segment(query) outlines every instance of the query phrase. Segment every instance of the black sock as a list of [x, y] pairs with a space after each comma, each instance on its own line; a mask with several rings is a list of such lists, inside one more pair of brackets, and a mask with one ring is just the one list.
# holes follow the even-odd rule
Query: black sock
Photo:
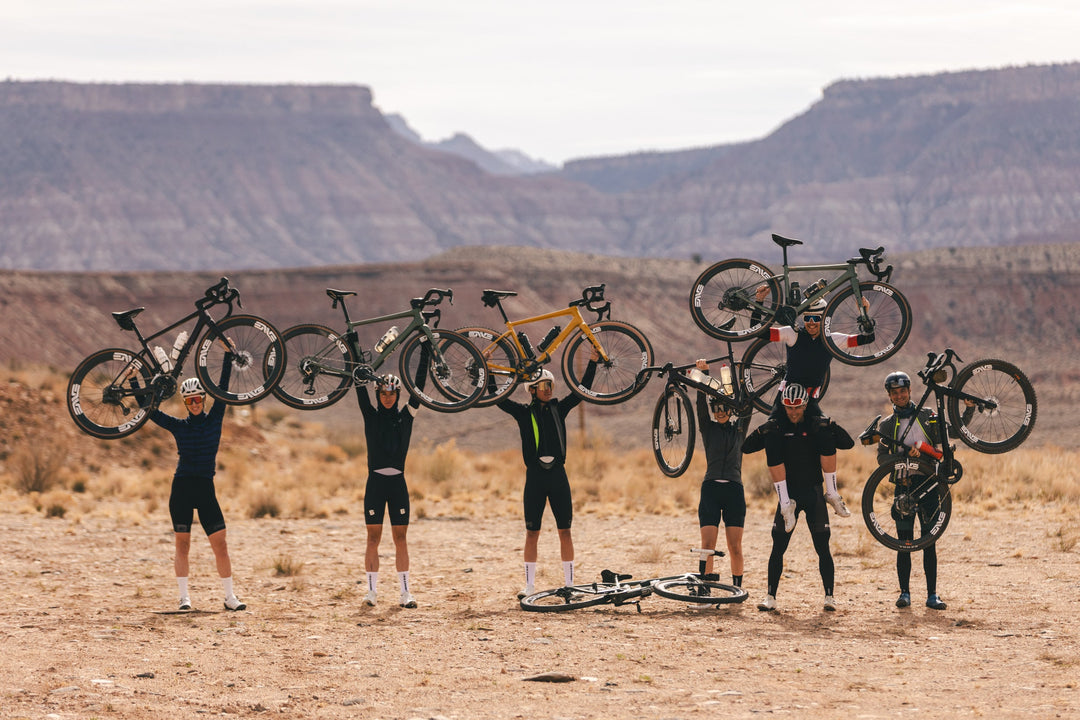
[[732, 578], [733, 583], [732, 584], [736, 587], [742, 587], [742, 581], [743, 575], [733, 575]]

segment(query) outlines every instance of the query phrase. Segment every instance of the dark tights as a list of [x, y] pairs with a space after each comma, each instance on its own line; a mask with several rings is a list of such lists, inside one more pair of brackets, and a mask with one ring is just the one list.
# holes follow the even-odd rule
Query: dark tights
[[[936, 594], [937, 559], [936, 552], [936, 545], [931, 545], [923, 550], [923, 566], [926, 582], [928, 595]], [[910, 577], [912, 564], [910, 552], [899, 552], [897, 556], [896, 568], [901, 592], [910, 593]]]
[[[829, 546], [831, 533], [828, 528], [818, 531], [811, 530], [813, 545], [818, 556], [820, 573], [826, 595], [833, 595], [835, 569]], [[774, 524], [772, 535], [772, 549], [768, 564], [768, 594], [775, 596], [784, 565], [783, 558], [790, 541], [791, 534], [784, 531], [782, 526], [778, 530]]]

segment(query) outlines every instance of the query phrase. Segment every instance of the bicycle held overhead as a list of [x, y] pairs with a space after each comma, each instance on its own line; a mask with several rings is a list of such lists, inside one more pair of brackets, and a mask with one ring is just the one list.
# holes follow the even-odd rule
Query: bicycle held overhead
[[[223, 277], [195, 302], [195, 311], [152, 334], [144, 335], [135, 320], [145, 307], [111, 314], [121, 329], [135, 333], [140, 349], [109, 348], [97, 351], [82, 361], [74, 371], [68, 384], [67, 403], [70, 415], [84, 432], [103, 439], [115, 439], [130, 435], [145, 423], [151, 410], [175, 394], [186, 363], [194, 350], [196, 359], [195, 374], [210, 396], [232, 404], [249, 404], [261, 399], [273, 390], [285, 369], [285, 348], [280, 334], [268, 320], [251, 315], [233, 315], [233, 303], [242, 308], [238, 291]], [[193, 328], [178, 333], [170, 354], [152, 342], [195, 320]], [[217, 385], [225, 355], [230, 350], [233, 356], [229, 389]], [[223, 315], [215, 320], [210, 311], [220, 306], [228, 307]]]
[[[880, 269], [884, 259], [884, 248], [860, 249], [860, 256], [841, 263], [809, 265], [788, 265], [787, 247], [802, 245], [801, 241], [772, 234], [772, 240], [783, 250], [783, 272], [777, 274], [760, 262], [746, 259], [729, 259], [714, 264], [701, 273], [692, 286], [689, 300], [692, 319], [706, 334], [721, 340], [742, 341], [758, 336], [774, 324], [793, 325], [797, 317], [819, 299], [828, 298], [823, 315], [823, 331], [828, 349], [840, 361], [853, 365], [868, 365], [880, 362], [896, 353], [908, 338], [912, 325], [911, 306], [901, 292], [889, 284], [893, 266]], [[795, 273], [826, 274], [803, 288], [790, 277]], [[874, 277], [873, 281], [859, 281], [858, 270], [864, 265]], [[852, 346], [837, 340], [862, 335], [861, 345]]]
[[[1030, 380], [1013, 364], [997, 359], [978, 360], [957, 370], [954, 360], [963, 362], [951, 348], [941, 353], [929, 353], [926, 366], [916, 374], [927, 387], [911, 412], [915, 415], [924, 408], [932, 394], [937, 421], [946, 424], [940, 453], [926, 443], [917, 443], [916, 452], [910, 450], [911, 442], [905, 442], [917, 423], [911, 423], [896, 438], [879, 431], [880, 416], [875, 418], [859, 437], [864, 445], [879, 444], [890, 452], [867, 480], [862, 497], [862, 513], [868, 529], [879, 542], [896, 551], [921, 550], [933, 543], [943, 534], [951, 517], [952, 503], [950, 487], [962, 478], [963, 468], [947, 438], [957, 438], [976, 451], [995, 455], [1016, 448], [1031, 434], [1037, 415], [1037, 398]], [[916, 535], [909, 529], [916, 515], [920, 518], [920, 534]]]
[[[494, 378], [493, 391], [488, 391], [477, 405], [492, 405], [511, 394], [520, 382], [534, 380], [546, 364], [553, 361], [556, 350], [565, 343], [561, 366], [565, 382], [572, 391], [587, 401], [599, 404], [614, 404], [628, 399], [641, 390], [636, 381], [638, 371], [652, 363], [652, 347], [645, 335], [629, 323], [610, 320], [610, 302], [604, 299], [605, 284], [585, 288], [580, 299], [572, 300], [567, 308], [511, 321], [502, 306], [502, 299], [517, 296], [513, 291], [484, 290], [481, 299], [485, 306], [498, 309], [507, 328], [501, 332], [480, 326], [460, 327], [457, 332], [468, 337], [487, 360], [488, 369]], [[535, 348], [522, 328], [533, 323], [547, 323], [561, 319], [565, 326], [554, 324]], [[599, 357], [591, 386], [586, 386], [582, 379], [594, 350]], [[597, 314], [596, 321], [589, 323], [582, 317], [582, 308]]]
[[[302, 324], [290, 328], [282, 335], [289, 359], [282, 379], [273, 394], [285, 404], [296, 409], [311, 410], [327, 407], [337, 402], [355, 385], [379, 379], [377, 372], [400, 346], [399, 376], [410, 394], [426, 407], [443, 412], [457, 412], [472, 406], [479, 400], [487, 382], [484, 359], [468, 340], [455, 332], [437, 329], [442, 313], [437, 306], [445, 299], [453, 303], [453, 290], [432, 288], [421, 298], [412, 298], [408, 310], [361, 320], [351, 320], [345, 299], [357, 294], [353, 291], [326, 289], [334, 310], [341, 306], [346, 328], [340, 332], [319, 324]], [[404, 318], [410, 321], [403, 330], [392, 325], [371, 349], [362, 348], [356, 328], [374, 325], [383, 326]], [[428, 376], [432, 381], [428, 389], [417, 388], [415, 380], [421, 361], [430, 361]]]

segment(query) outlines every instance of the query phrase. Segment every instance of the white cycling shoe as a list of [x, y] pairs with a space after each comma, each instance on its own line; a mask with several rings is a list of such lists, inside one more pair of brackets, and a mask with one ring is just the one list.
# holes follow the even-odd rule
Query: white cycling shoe
[[833, 509], [836, 515], [843, 518], [849, 517], [851, 513], [846, 506], [842, 498], [839, 494], [826, 494], [825, 498], [827, 502]]
[[794, 501], [789, 500], [787, 503], [780, 503], [780, 511], [784, 522], [785, 532], [790, 533], [794, 530], [796, 523], [796, 518], [795, 511], [796, 507]]

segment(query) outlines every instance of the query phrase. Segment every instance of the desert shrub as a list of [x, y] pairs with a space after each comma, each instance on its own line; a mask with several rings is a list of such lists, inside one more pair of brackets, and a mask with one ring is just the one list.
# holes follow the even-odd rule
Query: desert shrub
[[46, 517], [51, 518], [63, 518], [67, 511], [67, 509], [63, 504], [55, 503], [48, 506], [45, 510]]
[[275, 498], [268, 492], [264, 491], [254, 497], [251, 503], [248, 514], [252, 519], [257, 519], [269, 516], [275, 518], [279, 516], [281, 512], [280, 506]]
[[302, 571], [304, 563], [288, 555], [280, 555], [273, 561], [273, 567], [275, 576], [285, 576], [290, 577], [298, 575]]
[[15, 489], [24, 494], [45, 492], [58, 482], [58, 476], [64, 462], [65, 454], [63, 450], [49, 443], [28, 437], [13, 457], [11, 463]]

